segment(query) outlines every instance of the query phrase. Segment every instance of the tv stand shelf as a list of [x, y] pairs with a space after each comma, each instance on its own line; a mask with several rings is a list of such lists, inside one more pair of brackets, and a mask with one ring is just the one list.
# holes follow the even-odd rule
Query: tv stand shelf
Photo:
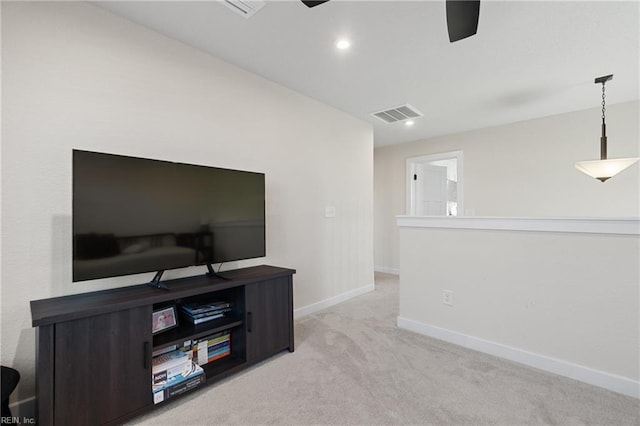
[[153, 348], [159, 348], [181, 343], [188, 339], [196, 339], [210, 335], [219, 332], [232, 329], [243, 324], [241, 319], [235, 317], [231, 318], [225, 318], [198, 325], [186, 324], [182, 325], [178, 328], [172, 329], [153, 337]]
[[[32, 322], [37, 335], [36, 386], [38, 425], [54, 425], [118, 424], [154, 408], [150, 361], [153, 351], [227, 331], [231, 333], [231, 352], [228, 356], [203, 365], [206, 386], [286, 349], [294, 351], [292, 278], [295, 270], [264, 265], [224, 272], [226, 280], [205, 275], [164, 281], [169, 291], [153, 288], [145, 284], [128, 287], [31, 301]], [[196, 325], [191, 324], [179, 316], [178, 326], [154, 335], [152, 331], [152, 311], [196, 298], [231, 299], [233, 310], [225, 317]]]

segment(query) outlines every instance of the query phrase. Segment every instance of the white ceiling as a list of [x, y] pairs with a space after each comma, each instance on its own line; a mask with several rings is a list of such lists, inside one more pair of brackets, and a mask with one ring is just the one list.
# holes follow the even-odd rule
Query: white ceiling
[[[601, 86], [592, 83], [595, 77], [614, 73], [614, 79], [606, 85], [608, 104], [639, 99], [640, 51], [640, 2], [586, 1], [482, 1], [477, 35], [455, 43], [448, 41], [444, 1], [351, 1], [333, 0], [309, 10], [298, 0], [269, 2], [249, 20], [216, 1], [165, 1], [97, 2], [99, 6], [147, 27], [348, 113], [374, 125], [375, 147], [395, 144], [599, 106], [601, 102]], [[369, 113], [406, 103], [425, 113], [412, 128], [401, 123], [385, 124]], [[351, 38], [352, 46], [348, 51], [339, 51], [334, 47], [335, 39], [345, 36]]]

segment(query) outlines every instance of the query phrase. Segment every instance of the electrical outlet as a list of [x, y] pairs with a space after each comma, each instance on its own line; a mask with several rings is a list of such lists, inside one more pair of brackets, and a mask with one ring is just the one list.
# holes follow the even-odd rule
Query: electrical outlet
[[451, 306], [453, 306], [453, 291], [449, 290], [443, 290], [442, 296], [442, 300], [443, 304]]

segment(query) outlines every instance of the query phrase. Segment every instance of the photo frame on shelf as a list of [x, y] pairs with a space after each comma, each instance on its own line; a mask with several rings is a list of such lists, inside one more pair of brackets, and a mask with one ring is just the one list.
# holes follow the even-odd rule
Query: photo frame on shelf
[[169, 306], [152, 312], [152, 334], [156, 334], [167, 330], [172, 328], [177, 327], [178, 323], [177, 314], [175, 306]]

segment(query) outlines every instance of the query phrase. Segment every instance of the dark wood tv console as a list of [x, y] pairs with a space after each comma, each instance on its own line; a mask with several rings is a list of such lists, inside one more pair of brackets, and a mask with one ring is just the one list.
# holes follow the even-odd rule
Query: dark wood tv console
[[[292, 276], [296, 270], [267, 266], [258, 266], [223, 272], [227, 280], [200, 276], [164, 281], [169, 291], [142, 285], [47, 299], [31, 301], [32, 325], [37, 328], [36, 388], [38, 425], [83, 425], [116, 424], [153, 409], [151, 361], [153, 351], [205, 337], [221, 331], [231, 331], [231, 355], [204, 365], [206, 381], [202, 386], [212, 383], [286, 349], [294, 351]], [[176, 305], [198, 297], [231, 300], [233, 309], [225, 317], [197, 325], [179, 319], [178, 326], [156, 334], [152, 334], [152, 312], [164, 306]]]

